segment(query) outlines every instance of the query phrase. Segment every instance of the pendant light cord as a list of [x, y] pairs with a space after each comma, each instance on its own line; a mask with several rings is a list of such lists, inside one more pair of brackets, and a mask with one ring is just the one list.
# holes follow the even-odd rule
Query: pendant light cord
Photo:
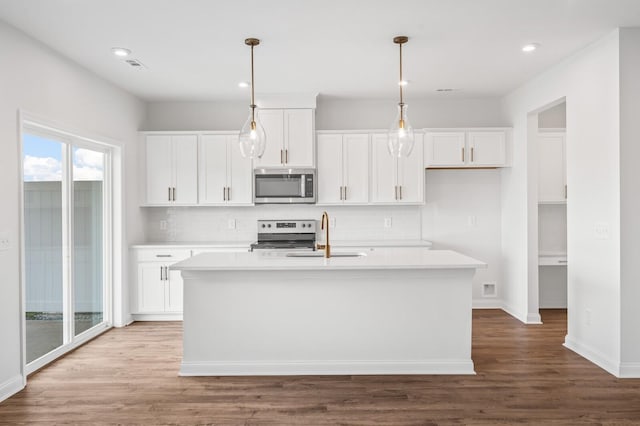
[[400, 103], [401, 109], [404, 105], [403, 100], [403, 78], [402, 57], [402, 47], [403, 43], [399, 43], [400, 61], [399, 72], [400, 70], [400, 79], [399, 83], [400, 89]]
[[251, 100], [252, 118], [252, 122], [255, 122], [255, 110], [256, 104], [255, 106], [254, 89], [254, 46], [252, 43], [251, 48]]

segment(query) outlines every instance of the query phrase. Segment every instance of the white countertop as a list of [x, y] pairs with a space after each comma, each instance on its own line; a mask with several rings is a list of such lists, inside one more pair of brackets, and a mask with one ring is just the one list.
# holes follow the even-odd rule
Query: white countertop
[[[334, 257], [327, 259], [323, 257], [285, 257], [283, 252], [275, 252], [203, 253], [172, 265], [169, 269], [184, 271], [222, 271], [245, 270], [337, 270], [372, 269], [455, 269], [486, 268], [485, 263], [451, 250], [432, 250], [426, 247], [399, 247], [394, 248], [378, 248], [371, 250], [360, 250], [365, 256], [358, 257]], [[350, 250], [335, 249], [332, 253], [346, 252]]]
[[[214, 242], [158, 242], [140, 243], [132, 245], [131, 248], [137, 249], [141, 248], [156, 249], [178, 249], [191, 248], [195, 249], [208, 248], [248, 248], [254, 241], [218, 241]], [[336, 247], [432, 247], [431, 241], [414, 239], [400, 240], [395, 240], [331, 240], [331, 246]]]

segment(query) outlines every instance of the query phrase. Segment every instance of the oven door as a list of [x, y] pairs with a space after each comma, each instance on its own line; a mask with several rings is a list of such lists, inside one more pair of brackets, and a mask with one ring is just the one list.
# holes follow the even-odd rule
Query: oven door
[[315, 203], [316, 199], [315, 194], [316, 182], [314, 169], [254, 169], [254, 203], [259, 204], [269, 204], [273, 203], [277, 204], [308, 203]]

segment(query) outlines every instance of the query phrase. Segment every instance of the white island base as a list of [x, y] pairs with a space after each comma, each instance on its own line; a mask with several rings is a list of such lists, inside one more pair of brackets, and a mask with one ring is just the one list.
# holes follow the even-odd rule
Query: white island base
[[[485, 264], [454, 252], [412, 249], [414, 257], [419, 252], [420, 262], [404, 256], [393, 248], [393, 257], [400, 256], [396, 261], [390, 260], [391, 252], [383, 249], [368, 253], [367, 258], [295, 259], [259, 258], [257, 253], [216, 253], [202, 254], [176, 265], [184, 278], [184, 345], [180, 376], [385, 374], [475, 374], [471, 353], [471, 285], [475, 269]], [[458, 260], [454, 265], [442, 260]]]

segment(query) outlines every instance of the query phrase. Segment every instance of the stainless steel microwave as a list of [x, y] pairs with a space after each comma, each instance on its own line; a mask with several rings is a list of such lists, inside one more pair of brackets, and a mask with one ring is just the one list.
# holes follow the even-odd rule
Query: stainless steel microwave
[[254, 203], [259, 204], [293, 204], [297, 203], [312, 204], [316, 202], [316, 187], [317, 183], [316, 174], [316, 170], [311, 168], [298, 169], [294, 169], [272, 168], [274, 169], [254, 169]]

